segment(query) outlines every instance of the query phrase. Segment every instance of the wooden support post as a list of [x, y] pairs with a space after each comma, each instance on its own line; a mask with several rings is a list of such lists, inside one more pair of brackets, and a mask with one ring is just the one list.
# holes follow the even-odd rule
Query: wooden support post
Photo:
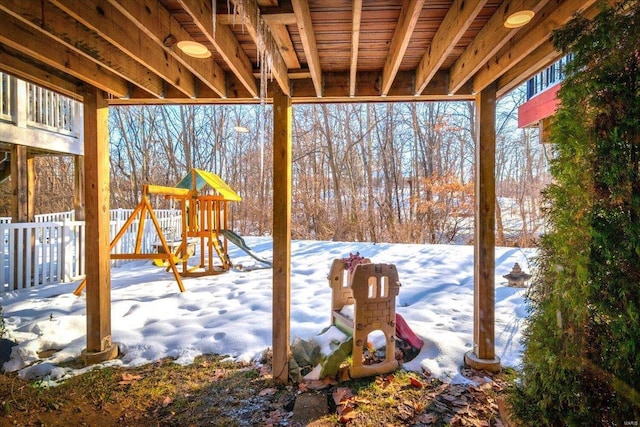
[[[34, 193], [35, 180], [34, 179], [33, 160], [28, 159], [27, 152], [27, 147], [23, 145], [11, 145], [11, 187], [13, 196], [11, 208], [12, 218], [12, 222], [19, 223], [32, 222], [34, 219], [34, 210], [33, 203], [35, 202]], [[30, 284], [32, 277], [26, 277], [26, 270], [19, 267], [20, 263], [27, 258], [27, 253], [33, 250], [35, 243], [35, 238], [33, 234], [28, 235], [26, 229], [22, 230], [17, 229], [13, 231], [15, 239], [15, 244], [12, 250], [20, 256], [14, 258], [16, 262], [12, 280], [15, 287], [19, 283]], [[34, 271], [34, 261], [33, 259], [30, 271]], [[18, 244], [22, 240], [23, 244]]]
[[110, 255], [109, 178], [108, 107], [103, 92], [95, 88], [88, 88], [84, 94], [84, 129], [86, 225], [86, 272], [87, 347], [82, 352], [82, 358], [87, 365], [115, 358], [119, 350], [111, 339]]
[[26, 191], [27, 203], [26, 212], [27, 218], [27, 222], [35, 222], [35, 194], [36, 186], [35, 163], [35, 157], [27, 155], [26, 161], [27, 181], [27, 193]]
[[27, 154], [27, 147], [23, 145], [11, 145], [11, 184], [13, 197], [12, 210], [12, 223], [29, 222], [29, 211], [34, 209], [28, 206], [30, 198], [29, 194], [29, 176]]
[[85, 198], [84, 200], [85, 188], [84, 186], [85, 182], [84, 157], [79, 155], [74, 156], [74, 197], [73, 201], [74, 205], [74, 217], [76, 221], [85, 221]]
[[287, 383], [289, 372], [290, 318], [290, 293], [291, 235], [292, 135], [292, 111], [291, 98], [283, 93], [281, 89], [276, 85], [273, 103], [274, 121], [273, 152], [273, 289], [273, 306], [272, 311], [273, 333], [273, 378], [282, 383]]
[[476, 104], [478, 123], [475, 165], [476, 171], [475, 194], [474, 285], [474, 349], [465, 355], [465, 363], [471, 367], [495, 372], [500, 370], [500, 360], [495, 354], [494, 340], [495, 286], [495, 152], [496, 143], [495, 130], [496, 108], [496, 84], [494, 83], [484, 89], [476, 98]]

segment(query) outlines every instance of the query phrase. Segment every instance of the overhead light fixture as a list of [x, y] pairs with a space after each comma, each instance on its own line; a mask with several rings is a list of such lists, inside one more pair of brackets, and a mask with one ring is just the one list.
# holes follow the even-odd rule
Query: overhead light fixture
[[179, 41], [176, 46], [185, 53], [185, 54], [195, 58], [207, 58], [211, 56], [211, 52], [202, 44], [198, 42], [187, 40], [189, 41]]
[[532, 10], [522, 10], [514, 13], [507, 17], [504, 24], [505, 28], [518, 28], [523, 26], [530, 22], [535, 14]]
[[239, 133], [248, 133], [249, 131], [249, 129], [243, 126], [242, 126], [239, 125], [234, 127], [234, 130]]

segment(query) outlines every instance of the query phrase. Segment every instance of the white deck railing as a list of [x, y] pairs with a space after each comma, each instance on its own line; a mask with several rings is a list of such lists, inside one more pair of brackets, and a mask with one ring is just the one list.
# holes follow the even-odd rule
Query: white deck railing
[[[30, 288], [34, 286], [74, 281], [83, 278], [85, 274], [85, 221], [75, 221], [72, 211], [54, 214], [38, 215], [34, 223], [11, 223], [10, 218], [0, 218], [0, 294], [9, 291]], [[174, 240], [181, 232], [181, 218], [179, 210], [154, 210], [163, 232], [167, 240]], [[140, 221], [136, 219], [127, 230], [111, 253], [133, 253]], [[151, 219], [146, 217], [141, 249], [143, 253], [151, 253], [158, 238]], [[127, 209], [111, 210], [110, 233], [112, 239], [122, 227], [133, 210]], [[112, 266], [117, 267], [128, 260], [112, 260]]]
[[68, 97], [43, 88], [39, 86], [23, 81], [5, 73], [0, 72], [0, 121], [8, 122], [18, 126], [40, 129], [76, 138], [80, 137], [82, 126], [80, 122], [82, 118], [82, 104]]
[[13, 108], [13, 99], [12, 80], [9, 75], [0, 72], [0, 120], [11, 121], [13, 114], [12, 112]]
[[58, 133], [69, 135], [78, 136], [78, 130], [76, 126], [76, 118], [79, 113], [79, 103], [69, 98], [64, 96], [29, 83], [27, 83], [27, 94], [28, 98], [27, 111], [27, 118], [29, 126], [41, 128]]

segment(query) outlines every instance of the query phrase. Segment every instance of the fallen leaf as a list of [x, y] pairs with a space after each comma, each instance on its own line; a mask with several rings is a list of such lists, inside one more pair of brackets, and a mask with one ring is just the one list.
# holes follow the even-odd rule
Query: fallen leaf
[[168, 397], [165, 397], [162, 403], [162, 407], [164, 408], [171, 404], [173, 401], [173, 399], [167, 396]]
[[309, 389], [309, 388], [308, 384], [303, 382], [304, 383], [299, 383], [298, 386], [299, 391], [304, 392], [308, 391]]
[[352, 393], [351, 389], [350, 389], [346, 387], [338, 387], [340, 388], [336, 388], [332, 394], [332, 396], [336, 405], [340, 404], [343, 401], [352, 397], [353, 397], [353, 393]]
[[379, 387], [385, 388], [389, 386], [394, 380], [395, 379], [394, 375], [388, 375], [384, 377], [379, 376], [376, 378], [376, 382]]
[[339, 421], [340, 423], [345, 424], [352, 420], [356, 417], [356, 413], [353, 411], [341, 416], [340, 415]]
[[336, 413], [341, 416], [346, 415], [354, 411], [355, 410], [355, 406], [354, 402], [350, 401], [346, 400], [348, 401], [344, 401], [337, 405], [336, 409]]
[[406, 422], [414, 418], [415, 414], [415, 411], [413, 405], [409, 402], [404, 402], [397, 406], [398, 413], [398, 417], [405, 422]]
[[322, 380], [313, 380], [309, 382], [308, 382], [307, 386], [309, 390], [319, 390], [327, 388], [331, 385]]
[[134, 375], [127, 373], [123, 373], [121, 377], [123, 379], [117, 384], [124, 385], [129, 385], [138, 380], [142, 379], [144, 377], [141, 375]]
[[493, 383], [491, 382], [486, 382], [480, 385], [480, 389], [485, 390], [483, 391], [488, 391], [492, 390], [493, 386]]
[[450, 394], [441, 394], [442, 398], [450, 402], [457, 400], [457, 397]]
[[337, 380], [340, 382], [345, 382], [350, 380], [351, 379], [349, 375], [349, 368], [350, 367], [346, 366], [340, 368], [337, 374]]
[[453, 406], [464, 407], [468, 405], [468, 402], [466, 398], [462, 397], [452, 401]]
[[356, 396], [355, 396], [352, 398], [356, 403], [361, 404], [371, 404], [371, 400], [364, 398]]
[[264, 389], [259, 392], [259, 396], [270, 396], [274, 395], [277, 391], [277, 389], [273, 388], [267, 388], [265, 389]]
[[263, 419], [265, 427], [269, 426], [273, 426], [279, 423], [282, 419], [282, 415], [279, 409], [274, 411], [270, 412], [268, 417], [264, 418]]
[[412, 386], [419, 389], [423, 388], [423, 383], [420, 381], [412, 377], [410, 377], [410, 382]]
[[423, 423], [427, 425], [434, 424], [438, 421], [438, 417], [436, 415], [432, 414], [424, 414], [419, 417], [418, 420], [421, 423]]
[[217, 369], [211, 374], [213, 381], [218, 380], [224, 378], [226, 374], [226, 370], [224, 369]]

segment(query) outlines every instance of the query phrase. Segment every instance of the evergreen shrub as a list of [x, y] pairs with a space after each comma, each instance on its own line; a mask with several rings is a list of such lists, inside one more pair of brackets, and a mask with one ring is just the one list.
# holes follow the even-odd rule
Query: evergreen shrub
[[561, 104], [553, 120], [551, 140], [554, 145], [554, 158], [550, 167], [555, 182], [544, 191], [545, 215], [550, 231], [541, 238], [538, 271], [528, 300], [530, 315], [524, 335], [525, 349], [520, 377], [510, 396], [513, 413], [523, 426], [563, 426], [638, 425], [640, 419], [640, 240], [640, 0], [625, 0], [614, 8], [604, 5], [601, 13], [593, 20], [578, 16], [553, 35], [557, 49], [574, 55], [559, 93]]

